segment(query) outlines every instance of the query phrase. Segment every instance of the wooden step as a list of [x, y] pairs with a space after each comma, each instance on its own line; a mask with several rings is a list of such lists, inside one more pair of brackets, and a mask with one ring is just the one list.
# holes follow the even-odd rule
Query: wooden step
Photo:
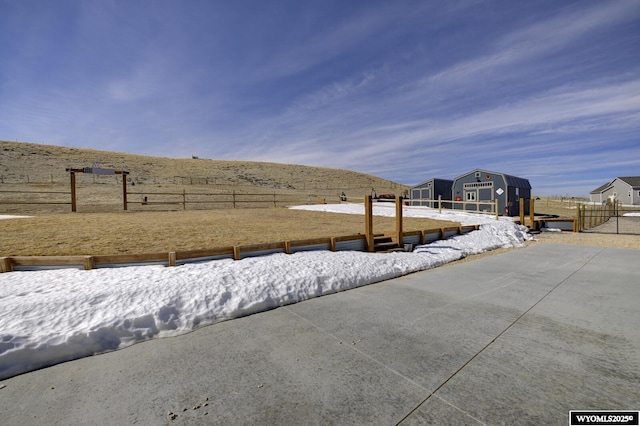
[[386, 252], [396, 250], [400, 248], [398, 244], [394, 242], [392, 238], [388, 236], [380, 235], [374, 237], [374, 252]]

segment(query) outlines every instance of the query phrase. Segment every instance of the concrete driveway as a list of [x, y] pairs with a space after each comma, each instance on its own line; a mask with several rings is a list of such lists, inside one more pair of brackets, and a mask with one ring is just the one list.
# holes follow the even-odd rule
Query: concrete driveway
[[243, 425], [263, 424], [284, 425], [475, 425], [524, 424], [567, 425], [569, 410], [608, 409], [640, 410], [640, 251], [534, 243], [528, 247], [443, 267], [210, 326], [179, 337], [148, 341], [119, 351], [70, 362], [8, 379], [0, 383], [0, 423], [7, 425], [56, 424]]

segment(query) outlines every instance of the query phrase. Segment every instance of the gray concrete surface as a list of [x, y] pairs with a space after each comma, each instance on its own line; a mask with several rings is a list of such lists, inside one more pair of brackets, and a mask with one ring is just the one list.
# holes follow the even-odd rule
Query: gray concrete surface
[[[529, 247], [427, 271], [196, 330], [187, 335], [142, 343], [119, 351], [74, 361], [8, 379], [0, 384], [0, 424], [7, 425], [54, 424], [75, 425], [105, 424], [178, 425], [226, 424], [321, 425], [500, 425], [528, 424], [567, 425], [569, 409], [640, 409], [640, 255], [638, 251], [563, 245], [534, 244]], [[170, 420], [169, 411], [178, 416]]]

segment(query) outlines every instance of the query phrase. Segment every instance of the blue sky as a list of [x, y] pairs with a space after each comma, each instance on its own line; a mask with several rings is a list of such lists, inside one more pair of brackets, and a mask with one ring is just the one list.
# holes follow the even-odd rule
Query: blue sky
[[352, 169], [411, 185], [434, 177], [451, 178], [478, 168], [529, 178], [536, 195], [583, 195], [617, 176], [640, 175], [640, 0], [578, 1], [456, 1], [378, 1], [126, 0], [70, 1], [0, 0], [0, 139], [109, 150], [157, 156], [267, 161]]

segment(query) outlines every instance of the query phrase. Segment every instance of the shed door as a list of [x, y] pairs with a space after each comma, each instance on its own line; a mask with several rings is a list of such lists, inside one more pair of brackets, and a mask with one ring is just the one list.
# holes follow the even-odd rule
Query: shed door
[[481, 204], [482, 201], [489, 201], [493, 202], [494, 200], [493, 182], [473, 182], [463, 184], [464, 198], [465, 202], [475, 202], [479, 204], [471, 204], [466, 206], [465, 209], [470, 210], [490, 211], [493, 205], [489, 204]]
[[473, 183], [465, 183], [463, 186], [464, 193], [464, 197], [465, 201], [493, 201], [494, 199], [493, 182], [475, 182]]

